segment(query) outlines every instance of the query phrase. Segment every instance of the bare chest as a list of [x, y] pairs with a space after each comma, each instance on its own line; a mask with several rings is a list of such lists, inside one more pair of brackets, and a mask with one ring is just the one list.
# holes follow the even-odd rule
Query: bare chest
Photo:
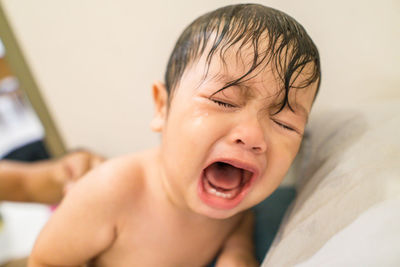
[[232, 223], [202, 223], [198, 221], [184, 220], [171, 214], [161, 212], [151, 213], [147, 213], [137, 214], [128, 218], [119, 230], [116, 240], [108, 250], [96, 260], [95, 266], [103, 267], [112, 266], [172, 266], [176, 267], [181, 266], [206, 266], [216, 256], [224, 241], [231, 231], [234, 226]]

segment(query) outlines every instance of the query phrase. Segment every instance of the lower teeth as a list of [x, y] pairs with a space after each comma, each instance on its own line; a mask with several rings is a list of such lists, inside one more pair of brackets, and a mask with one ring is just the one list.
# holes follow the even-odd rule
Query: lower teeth
[[226, 193], [224, 193], [220, 192], [213, 188], [211, 188], [207, 191], [210, 191], [208, 192], [219, 197], [226, 198], [231, 198], [232, 196], [232, 194]]

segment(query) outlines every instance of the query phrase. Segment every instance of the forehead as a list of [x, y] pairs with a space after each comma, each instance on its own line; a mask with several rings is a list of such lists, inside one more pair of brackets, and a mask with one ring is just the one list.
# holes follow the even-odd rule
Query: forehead
[[[272, 105], [282, 102], [285, 97], [284, 81], [277, 70], [277, 64], [285, 64], [269, 60], [263, 63], [258, 66], [238, 83], [236, 83], [232, 86], [228, 86], [233, 82], [247, 73], [254, 62], [254, 49], [251, 47], [244, 47], [238, 48], [239, 44], [221, 53], [216, 52], [208, 62], [209, 50], [205, 52], [186, 69], [182, 78], [182, 82], [186, 79], [192, 83], [192, 87], [199, 89], [205, 87], [215, 92], [227, 86], [224, 92], [234, 90], [240, 93], [240, 96], [244, 98], [263, 98]], [[310, 63], [303, 68], [301, 73], [295, 74], [297, 78], [289, 92], [288, 99], [292, 108], [302, 113], [309, 113], [317, 90], [317, 83], [314, 83], [307, 87], [303, 88], [299, 88], [306, 78], [308, 74], [312, 71], [313, 63]]]

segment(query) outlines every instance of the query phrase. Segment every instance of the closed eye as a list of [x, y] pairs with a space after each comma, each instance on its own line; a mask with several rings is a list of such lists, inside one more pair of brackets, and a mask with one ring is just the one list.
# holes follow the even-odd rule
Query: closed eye
[[280, 122], [275, 120], [273, 120], [277, 125], [286, 130], [291, 131], [297, 132], [296, 130], [291, 127]]
[[215, 99], [211, 99], [210, 97], [211, 102], [212, 101], [220, 106], [221, 106], [225, 108], [234, 108], [235, 106], [231, 104], [221, 101]]

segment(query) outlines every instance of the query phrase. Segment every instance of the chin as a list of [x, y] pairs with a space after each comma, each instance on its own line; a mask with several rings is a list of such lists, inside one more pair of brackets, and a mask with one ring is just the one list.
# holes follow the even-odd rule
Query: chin
[[245, 209], [239, 209], [239, 207], [237, 207], [233, 209], [228, 210], [224, 209], [219, 209], [213, 208], [203, 203], [199, 203], [201, 204], [196, 207], [198, 208], [192, 208], [193, 211], [198, 214], [212, 219], [218, 219], [222, 220], [223, 219], [227, 219], [232, 217], [244, 210]]

